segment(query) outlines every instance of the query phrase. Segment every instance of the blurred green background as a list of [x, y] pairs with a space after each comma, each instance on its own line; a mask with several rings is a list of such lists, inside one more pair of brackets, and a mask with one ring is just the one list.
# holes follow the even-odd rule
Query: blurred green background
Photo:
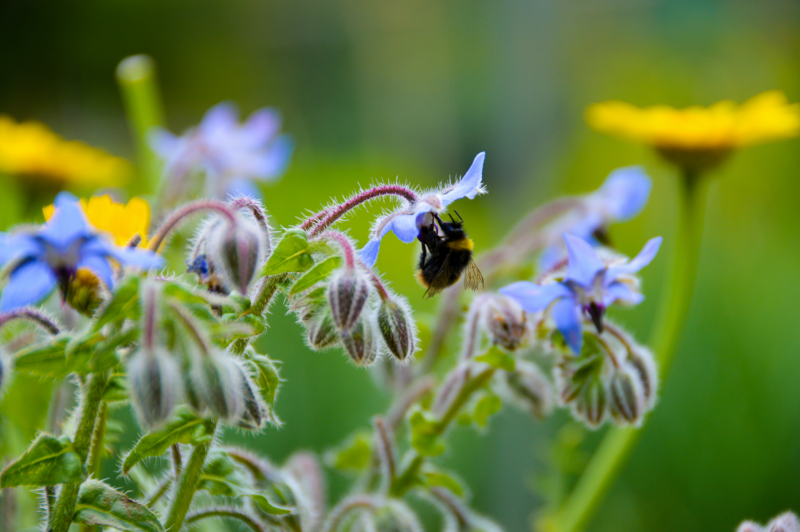
[[[279, 183], [265, 187], [265, 201], [275, 223], [289, 226], [302, 212], [378, 179], [400, 179], [428, 186], [466, 171], [476, 152], [487, 151], [484, 180], [491, 194], [458, 207], [480, 251], [491, 247], [527, 211], [560, 194], [592, 191], [614, 167], [644, 163], [655, 182], [650, 204], [637, 220], [611, 229], [620, 249], [633, 254], [651, 235], [665, 235], [666, 248], [644, 275], [646, 303], [615, 316], [646, 341], [671, 251], [676, 185], [672, 172], [644, 148], [591, 132], [581, 118], [587, 104], [612, 98], [639, 104], [709, 104], [721, 99], [743, 100], [767, 89], [783, 89], [793, 101], [800, 100], [800, 3], [793, 0], [749, 1], [522, 0], [417, 0], [173, 1], [137, 0], [76, 2], [5, 0], [0, 7], [0, 113], [43, 121], [68, 139], [80, 139], [132, 159], [132, 145], [113, 74], [118, 61], [131, 54], [147, 53], [157, 61], [170, 128], [177, 133], [199, 121], [206, 108], [228, 98], [239, 103], [244, 113], [269, 104], [281, 110], [297, 148], [289, 171]], [[800, 335], [798, 329], [800, 250], [800, 145], [795, 140], [747, 149], [713, 175], [696, 295], [674, 369], [637, 449], [589, 529], [599, 531], [731, 531], [745, 518], [762, 521], [786, 509], [800, 510]], [[356, 369], [338, 352], [312, 353], [303, 346], [299, 326], [276, 305], [263, 348], [283, 363], [284, 386], [276, 406], [286, 426], [258, 437], [232, 436], [280, 461], [296, 449], [326, 450], [386, 408], [389, 400], [365, 370]], [[536, 489], [549, 469], [549, 448], [568, 417], [562, 412], [542, 423], [505, 409], [483, 435], [459, 428], [444, 462], [457, 470], [472, 488], [474, 506], [513, 531], [529, 529], [531, 516], [545, 501]], [[415, 249], [389, 238], [377, 265], [394, 287], [414, 301], [422, 316], [434, 312], [437, 302], [425, 303], [411, 275]], [[364, 242], [372, 218], [363, 211], [348, 224], [353, 236]], [[5, 197], [0, 220], [5, 230], [18, 211]], [[347, 485], [342, 477], [331, 477], [333, 497]]]

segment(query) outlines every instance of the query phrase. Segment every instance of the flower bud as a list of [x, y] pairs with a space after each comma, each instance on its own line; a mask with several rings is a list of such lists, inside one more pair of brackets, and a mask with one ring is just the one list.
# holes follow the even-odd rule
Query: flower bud
[[102, 283], [97, 276], [89, 270], [84, 268], [80, 268], [70, 282], [67, 291], [67, 301], [70, 306], [82, 314], [89, 316], [93, 315], [97, 309], [104, 300], [105, 289]]
[[545, 417], [552, 409], [554, 401], [554, 392], [551, 384], [536, 364], [523, 360], [517, 360], [514, 373], [503, 372], [498, 375], [503, 385], [499, 391], [522, 409], [528, 411], [540, 419]]
[[378, 352], [377, 340], [372, 323], [363, 318], [356, 321], [355, 325], [351, 328], [349, 332], [341, 336], [342, 343], [353, 361], [360, 366], [369, 366], [376, 360]]
[[646, 410], [652, 409], [656, 400], [658, 385], [658, 373], [653, 355], [647, 348], [633, 344], [634, 350], [629, 354], [628, 362], [636, 371], [642, 387], [643, 395], [645, 400], [644, 405]]
[[205, 354], [196, 355], [192, 361], [190, 377], [194, 393], [200, 410], [206, 410], [216, 416], [229, 421], [237, 420], [241, 416], [244, 406], [244, 398], [242, 382], [242, 372], [235, 359], [223, 353], [213, 352]]
[[268, 408], [264, 402], [258, 389], [256, 384], [241, 364], [235, 364], [240, 372], [243, 401], [243, 409], [241, 417], [236, 425], [241, 428], [256, 431], [260, 430], [267, 419], [268, 413]]
[[137, 352], [129, 359], [127, 371], [131, 399], [138, 418], [143, 426], [149, 428], [156, 427], [168, 419], [171, 412], [183, 397], [184, 391], [179, 364], [168, 351], [159, 347], [152, 349], [142, 349]]
[[609, 384], [609, 412], [617, 423], [629, 423], [637, 426], [641, 423], [645, 409], [645, 398], [642, 383], [636, 368], [627, 363], [615, 371]]
[[332, 276], [327, 292], [328, 301], [330, 306], [334, 322], [341, 332], [347, 334], [356, 323], [368, 299], [370, 283], [366, 277], [358, 272], [344, 269], [337, 272]]
[[340, 337], [330, 312], [325, 311], [309, 320], [306, 326], [306, 337], [308, 345], [314, 350], [323, 350], [334, 346], [339, 343]]
[[209, 247], [220, 276], [224, 284], [229, 291], [235, 289], [242, 294], [247, 294], [248, 288], [262, 259], [262, 250], [264, 246], [261, 241], [262, 237], [259, 227], [252, 219], [236, 214], [236, 225], [225, 223], [218, 225], [210, 237]]
[[588, 380], [573, 404], [573, 413], [578, 417], [586, 421], [590, 428], [596, 428], [600, 426], [605, 418], [607, 407], [607, 391], [601, 379], [597, 378], [593, 378]]
[[528, 325], [525, 313], [520, 305], [511, 298], [498, 294], [492, 294], [485, 299], [481, 311], [483, 324], [492, 342], [510, 351], [516, 350], [524, 343], [528, 335]]
[[374, 528], [367, 528], [364, 530], [373, 530], [376, 532], [423, 532], [423, 529], [416, 514], [403, 502], [399, 500], [389, 500], [386, 505], [376, 511], [372, 516], [372, 524]]
[[198, 282], [206, 286], [211, 292], [223, 292], [227, 291], [223, 287], [223, 282], [218, 273], [218, 267], [211, 254], [209, 248], [209, 244], [210, 238], [218, 228], [225, 225], [225, 221], [218, 217], [211, 217], [204, 222], [200, 227], [196, 235], [192, 249], [187, 260], [187, 272], [194, 273], [198, 276]]
[[412, 356], [416, 349], [415, 325], [407, 303], [404, 299], [387, 299], [382, 301], [377, 313], [377, 325], [388, 351], [398, 360], [404, 362]]
[[766, 527], [767, 532], [800, 532], [800, 524], [796, 515], [791, 512], [786, 512], [773, 519]]

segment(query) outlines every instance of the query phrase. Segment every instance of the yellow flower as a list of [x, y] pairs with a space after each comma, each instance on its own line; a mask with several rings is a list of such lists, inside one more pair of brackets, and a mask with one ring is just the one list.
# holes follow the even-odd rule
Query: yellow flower
[[590, 126], [599, 131], [623, 137], [653, 146], [668, 160], [690, 170], [703, 170], [718, 163], [735, 148], [767, 141], [794, 137], [800, 134], [800, 105], [788, 103], [787, 97], [780, 91], [769, 91], [756, 96], [740, 105], [730, 101], [723, 101], [706, 108], [696, 106], [683, 109], [677, 109], [662, 105], [645, 108], [639, 108], [623, 102], [611, 101], [592, 105], [587, 109], [586, 118]]
[[130, 164], [125, 160], [77, 141], [66, 141], [58, 136], [41, 123], [33, 122], [16, 123], [11, 117], [0, 115], [0, 173], [16, 175], [41, 177], [61, 185], [98, 186], [113, 186], [118, 185], [127, 179], [132, 171]]
[[[147, 202], [140, 198], [132, 198], [127, 204], [115, 203], [109, 195], [91, 197], [89, 200], [81, 199], [81, 205], [89, 223], [98, 230], [106, 233], [113, 237], [117, 245], [124, 246], [128, 244], [135, 235], [139, 235], [141, 239], [140, 246], [144, 247], [147, 243], [147, 234], [150, 222], [150, 208]], [[49, 220], [54, 211], [54, 205], [49, 205], [43, 209], [45, 219]]]

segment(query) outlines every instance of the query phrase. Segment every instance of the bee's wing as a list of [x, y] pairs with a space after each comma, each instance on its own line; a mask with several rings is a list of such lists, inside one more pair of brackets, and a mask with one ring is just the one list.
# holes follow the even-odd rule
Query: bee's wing
[[464, 287], [475, 291], [480, 288], [483, 289], [484, 279], [474, 260], [471, 260], [466, 269], [464, 275]]
[[436, 274], [431, 280], [426, 291], [423, 296], [424, 297], [430, 298], [443, 291], [446, 286], [441, 286], [443, 280], [450, 268], [449, 264], [451, 255], [448, 254]]

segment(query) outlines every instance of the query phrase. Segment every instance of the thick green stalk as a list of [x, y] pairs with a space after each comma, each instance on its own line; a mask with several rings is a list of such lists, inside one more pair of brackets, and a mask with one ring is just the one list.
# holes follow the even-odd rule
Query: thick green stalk
[[[181, 530], [195, 493], [209, 452], [213, 442], [209, 441], [195, 446], [179, 480], [175, 494], [171, 502], [164, 529], [168, 532], [177, 532]], [[218, 421], [209, 419], [205, 421], [207, 434], [215, 434]]]
[[[660, 363], [661, 381], [665, 381], [673, 360], [692, 297], [702, 236], [703, 220], [708, 182], [699, 176], [685, 173], [680, 183], [678, 222], [671, 275], [662, 299], [651, 344]], [[605, 496], [634, 446], [642, 429], [618, 428], [611, 426], [573, 491], [552, 522], [547, 524], [546, 528], [555, 532], [575, 532], [582, 529], [588, 522]]]
[[135, 142], [141, 181], [136, 187], [138, 193], [154, 193], [158, 190], [161, 179], [161, 162], [149, 146], [148, 135], [153, 127], [161, 126], [165, 123], [163, 109], [157, 82], [155, 64], [148, 55], [136, 55], [124, 59], [117, 68], [116, 77], [121, 90], [129, 123]]
[[[92, 374], [82, 388], [82, 396], [76, 430], [73, 439], [73, 445], [83, 464], [87, 462], [95, 426], [95, 423], [108, 379], [106, 372], [101, 374]], [[63, 484], [51, 516], [50, 524], [48, 530], [54, 532], [67, 532], [71, 524], [75, 509], [80, 483]]]

